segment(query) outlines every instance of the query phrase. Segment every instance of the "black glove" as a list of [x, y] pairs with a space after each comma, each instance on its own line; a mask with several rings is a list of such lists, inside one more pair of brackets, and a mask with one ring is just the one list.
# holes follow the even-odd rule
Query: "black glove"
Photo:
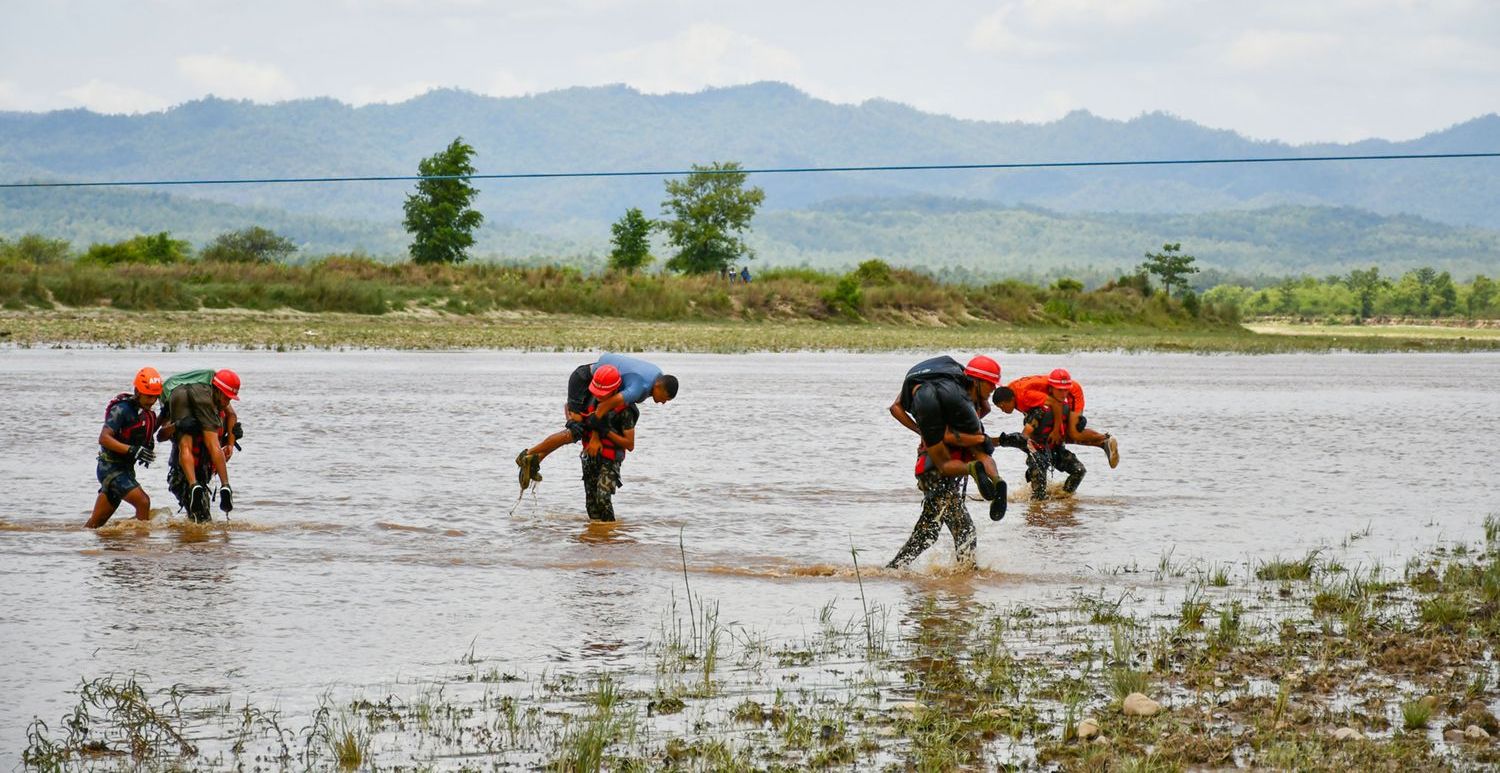
[[987, 436], [986, 435], [980, 447], [986, 455], [993, 455], [996, 446], [992, 439]]
[[134, 445], [130, 447], [129, 455], [134, 462], [139, 464], [144, 467], [149, 467], [151, 463], [155, 461], [155, 456], [154, 451], [150, 446], [142, 445]]
[[233, 444], [236, 450], [242, 450], [239, 442], [243, 437], [242, 423], [237, 422], [232, 430]]
[[221, 486], [219, 490], [219, 506], [222, 512], [228, 513], [233, 510], [233, 502], [232, 498], [233, 494], [232, 488], [227, 484]]
[[578, 421], [570, 421], [565, 424], [565, 429], [567, 429], [575, 440], [581, 439], [587, 434], [588, 430], [582, 422]]

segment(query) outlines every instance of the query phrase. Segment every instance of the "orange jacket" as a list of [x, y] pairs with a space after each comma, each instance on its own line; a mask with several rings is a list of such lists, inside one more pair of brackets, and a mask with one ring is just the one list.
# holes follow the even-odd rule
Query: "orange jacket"
[[[1049, 377], [1045, 375], [1033, 375], [1014, 380], [1007, 385], [1016, 395], [1016, 405], [1018, 410], [1024, 413], [1046, 404], [1049, 392]], [[1075, 380], [1069, 390], [1068, 406], [1073, 413], [1082, 414], [1085, 406], [1083, 387]]]

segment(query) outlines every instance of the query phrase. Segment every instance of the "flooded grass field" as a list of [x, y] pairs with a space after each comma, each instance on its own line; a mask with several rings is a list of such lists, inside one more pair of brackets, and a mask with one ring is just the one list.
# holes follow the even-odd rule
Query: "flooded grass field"
[[[548, 459], [539, 491], [517, 502], [514, 454], [558, 425], [565, 380], [583, 354], [0, 351], [0, 387], [22, 399], [0, 419], [13, 458], [0, 479], [0, 759], [42, 767], [328, 768], [797, 769], [808, 767], [1170, 769], [1238, 765], [1325, 768], [1485, 767], [1498, 761], [1490, 744], [1500, 692], [1491, 652], [1500, 631], [1493, 435], [1500, 423], [1500, 355], [999, 355], [1008, 379], [1065, 365], [1087, 389], [1090, 422], [1121, 437], [1122, 465], [1111, 471], [1097, 449], [1078, 451], [1090, 471], [1078, 495], [1033, 505], [1020, 498], [1021, 454], [1001, 449], [1001, 472], [1014, 484], [1010, 516], [992, 524], [977, 504], [980, 572], [957, 572], [946, 535], [909, 573], [880, 569], [907, 537], [921, 504], [911, 476], [916, 439], [885, 413], [903, 372], [920, 354], [654, 355], [684, 385], [677, 401], [645, 406], [611, 526], [585, 522], [576, 455], [565, 450]], [[170, 511], [163, 470], [141, 471], [158, 513], [148, 525], [117, 519], [97, 534], [80, 529], [94, 495], [93, 450], [104, 403], [144, 364], [166, 371], [231, 366], [242, 374], [245, 450], [231, 462], [238, 504], [231, 520], [191, 527]], [[991, 416], [989, 431], [1013, 430], [1014, 417]]]

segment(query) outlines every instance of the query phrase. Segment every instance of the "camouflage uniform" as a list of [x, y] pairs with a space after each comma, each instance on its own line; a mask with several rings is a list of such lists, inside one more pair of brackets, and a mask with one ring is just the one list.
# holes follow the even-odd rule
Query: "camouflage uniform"
[[1033, 448], [1028, 451], [1025, 477], [1032, 487], [1032, 500], [1044, 500], [1047, 496], [1047, 484], [1049, 469], [1054, 468], [1069, 475], [1062, 486], [1064, 491], [1071, 494], [1078, 488], [1086, 473], [1086, 468], [1076, 456], [1062, 445], [1046, 448]]
[[963, 488], [966, 478], [941, 476], [936, 470], [928, 470], [918, 476], [918, 488], [924, 492], [922, 512], [909, 539], [886, 568], [901, 568], [909, 564], [938, 540], [942, 526], [946, 524], [954, 539], [958, 563], [963, 566], [973, 568], [976, 564], [975, 551], [977, 539], [975, 529], [966, 507]]
[[621, 460], [613, 460], [598, 456], [581, 454], [582, 476], [586, 500], [586, 509], [589, 519], [593, 521], [615, 521], [612, 501], [612, 495], [622, 484], [620, 475], [621, 467]]

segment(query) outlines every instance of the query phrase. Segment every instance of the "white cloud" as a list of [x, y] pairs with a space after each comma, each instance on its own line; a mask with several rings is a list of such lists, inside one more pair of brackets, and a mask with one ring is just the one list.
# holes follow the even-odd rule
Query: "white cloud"
[[388, 86], [358, 85], [351, 90], [350, 103], [356, 105], [362, 105], [376, 103], [393, 104], [405, 101], [442, 86], [440, 83], [428, 81], [415, 81]]
[[722, 86], [765, 80], [796, 81], [802, 75], [801, 61], [790, 51], [716, 24], [695, 24], [673, 38], [609, 54], [589, 68], [597, 71], [596, 82], [626, 82], [642, 91], [655, 93], [693, 91], [709, 86]]
[[1308, 59], [1337, 49], [1341, 39], [1334, 34], [1283, 30], [1249, 30], [1236, 37], [1224, 52], [1223, 61], [1229, 66], [1245, 70], [1254, 70], [1278, 67], [1295, 68], [1305, 67]]
[[93, 111], [103, 113], [136, 113], [149, 112], [162, 109], [169, 105], [168, 101], [147, 92], [95, 78], [80, 86], [64, 90], [61, 94], [76, 103]]
[[1008, 0], [974, 24], [967, 38], [969, 49], [1004, 56], [1041, 57], [1069, 50], [1089, 48], [1083, 37], [1104, 33], [1114, 36], [1122, 34], [1119, 28], [1140, 24], [1163, 9], [1163, 0]]
[[1026, 17], [1038, 27], [1047, 27], [1082, 24], [1128, 25], [1137, 23], [1156, 14], [1164, 8], [1164, 0], [1023, 0], [1013, 5], [1022, 9]]
[[521, 96], [539, 91], [538, 86], [533, 82], [508, 70], [499, 70], [493, 74], [487, 86], [481, 92], [490, 96], [501, 97]]
[[1059, 46], [1016, 31], [1011, 17], [1015, 14], [1013, 7], [1005, 7], [997, 10], [981, 19], [970, 32], [967, 42], [970, 48], [977, 51], [1005, 56], [1031, 57], [1048, 55], [1061, 50]]
[[198, 86], [219, 97], [245, 99], [266, 102], [295, 97], [295, 89], [290, 81], [277, 66], [241, 61], [218, 55], [191, 55], [177, 58], [177, 66], [180, 73]]

